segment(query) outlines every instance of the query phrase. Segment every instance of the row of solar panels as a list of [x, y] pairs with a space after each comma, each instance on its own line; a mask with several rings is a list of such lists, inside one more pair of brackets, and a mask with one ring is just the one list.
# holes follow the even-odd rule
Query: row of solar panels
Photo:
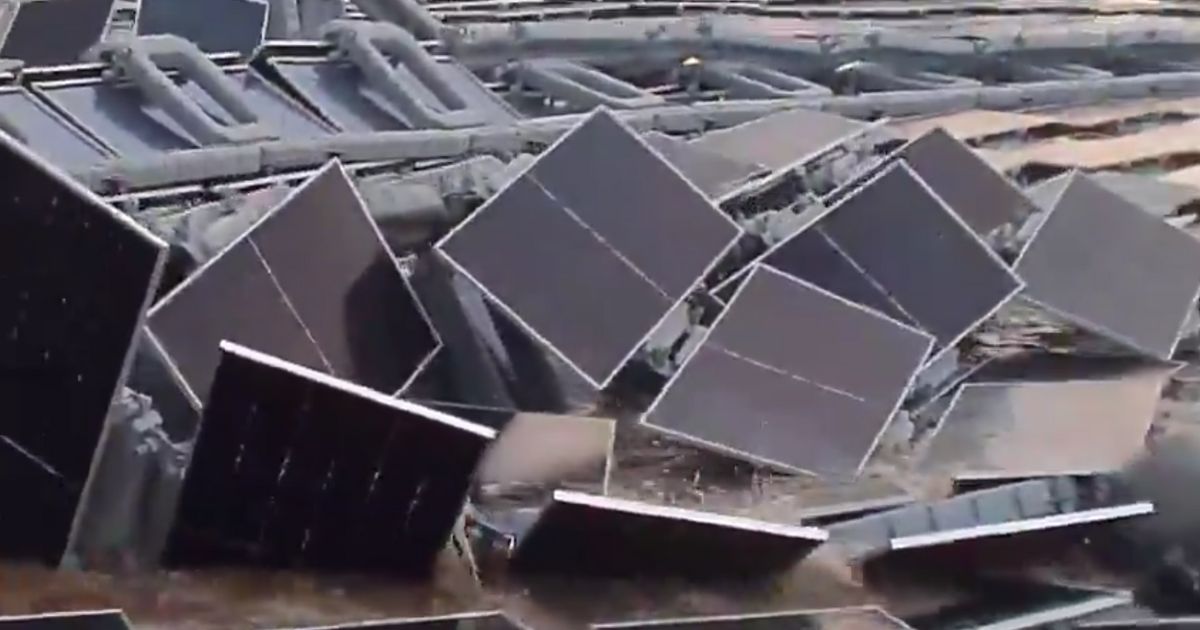
[[[758, 463], [837, 476], [858, 472], [931, 353], [947, 351], [1023, 287], [1029, 296], [1151, 357], [1169, 358], [1200, 284], [1188, 274], [1198, 256], [1195, 241], [1079, 178], [1072, 181], [1010, 271], [981, 238], [1023, 215], [1020, 195], [963, 146], [937, 132], [916, 140], [830, 198], [828, 207], [745, 267], [748, 271], [711, 287], [728, 302], [642, 420], [646, 426]], [[683, 306], [743, 233], [684, 173], [610, 114], [601, 111], [564, 137], [441, 242], [437, 252], [524, 330], [594, 387], [609, 385], [670, 312]], [[390, 394], [417, 380], [440, 344], [436, 329], [399, 271], [344, 170], [330, 165], [150, 311], [149, 336], [193, 407], [215, 390], [222, 341], [240, 342], [294, 363]], [[63, 418], [64, 434], [16, 415], [2, 433], [14, 453], [32, 454], [60, 490], [36, 495], [43, 501], [58, 496], [59, 529], [39, 528], [49, 560], [61, 555], [76, 497], [83, 493], [113, 386], [121, 381], [129, 343], [158, 284], [163, 246], [109, 207], [96, 219], [95, 199], [53, 175], [24, 149], [9, 146], [13, 173], [24, 172], [5, 233], [22, 236], [6, 268], [23, 270], [11, 277], [11, 357], [39, 357], [45, 373], [31, 374], [27, 362], [14, 366], [41, 389], [14, 389], [6, 394], [30, 416]], [[1054, 253], [1081, 241], [1080, 224], [1103, 212], [1105, 226], [1145, 246], [1134, 263], [1156, 272], [1105, 271], [1104, 261], [1082, 266], [1062, 264]], [[677, 146], [675, 151], [713, 151], [735, 165], [733, 182], [755, 169], [756, 163], [728, 133]], [[464, 458], [452, 493], [463, 493], [476, 458]], [[277, 472], [288, 448], [279, 445], [263, 468]], [[51, 393], [64, 386], [89, 392], [67, 401]], [[740, 130], [754, 138], [773, 123], [760, 121]], [[92, 260], [108, 261], [107, 267], [74, 270]], [[100, 229], [117, 232], [102, 241], [93, 240]], [[386, 436], [373, 435], [362, 444], [383, 444]], [[28, 460], [22, 478], [39, 476]], [[744, 418], [755, 418], [756, 431], [745, 431]], [[1076, 245], [1075, 259], [1085, 259], [1087, 246]], [[1137, 294], [1152, 292], [1154, 310]], [[112, 287], [88, 298], [92, 286]]]

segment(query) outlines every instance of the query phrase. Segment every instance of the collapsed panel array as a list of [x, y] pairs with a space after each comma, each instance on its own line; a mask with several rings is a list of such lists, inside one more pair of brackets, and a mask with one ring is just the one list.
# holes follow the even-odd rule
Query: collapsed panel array
[[934, 341], [931, 336], [765, 265], [756, 265], [698, 348], [685, 361], [641, 421], [647, 426], [748, 460], [788, 470], [836, 475], [856, 475], [898, 406]]
[[438, 248], [493, 299], [596, 386], [605, 386], [674, 305], [681, 301], [742, 232], [701, 193], [607, 110], [598, 110], [539, 157], [522, 175], [513, 181], [440, 242]]
[[77, 497], [88, 477], [111, 403], [122, 385], [141, 321], [156, 288], [167, 245], [7, 137], [0, 134], [0, 167], [6, 175], [6, 208], [0, 215], [0, 234], [7, 238], [0, 250], [0, 396], [0, 466], [14, 475], [0, 475], [0, 497], [22, 497], [36, 488], [40, 495], [27, 508], [10, 511], [0, 521], [0, 545], [17, 554], [57, 562], [62, 553]]
[[219, 356], [218, 345], [223, 339], [246, 344], [310, 368], [318, 369], [382, 392], [397, 392], [437, 348], [438, 340], [406, 278], [402, 274], [343, 168], [333, 162], [298, 189], [242, 237], [157, 304], [150, 314], [149, 329], [176, 367], [194, 403], [209, 391]]
[[411, 403], [407, 403], [231, 343], [223, 343], [221, 361], [187, 474], [167, 552], [168, 562], [179, 564], [247, 563], [266, 566], [379, 571], [418, 574], [428, 571], [461, 510], [475, 466], [495, 434], [493, 430]]

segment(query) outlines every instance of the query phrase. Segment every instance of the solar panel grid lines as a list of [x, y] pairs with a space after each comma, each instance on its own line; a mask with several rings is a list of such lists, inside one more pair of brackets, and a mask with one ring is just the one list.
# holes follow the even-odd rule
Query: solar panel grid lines
[[[1183, 333], [1183, 326], [1200, 293], [1200, 278], [1190, 271], [1200, 265], [1200, 245], [1191, 235], [1149, 214], [1079, 172], [1074, 174], [1062, 189], [1058, 198], [1029, 238], [1013, 266], [1028, 284], [1021, 297], [1067, 321], [1118, 343], [1138, 353], [1165, 361], [1173, 355]], [[1097, 231], [1106, 229], [1111, 243], [1118, 243], [1130, 255], [1115, 257], [1096, 245]]]
[[[758, 464], [802, 474], [854, 476], [860, 473], [916, 376], [920, 363], [934, 344], [934, 337], [767, 265], [756, 266], [697, 344], [697, 349], [684, 359], [639, 421], [643, 426], [689, 443]], [[878, 354], [881, 344], [895, 354], [880, 364], [876, 356], [870, 364], [881, 367], [874, 376], [867, 373], [859, 360], [840, 360], [800, 366], [804, 356], [848, 355], [856, 347]], [[860, 420], [836, 448], [828, 427], [848, 428], [846, 417]], [[794, 325], [806, 321], [822, 321], [821, 338], [813, 338], [814, 330]], [[792, 402], [764, 408], [764, 400], [789, 396]], [[838, 419], [826, 427], [816, 416], [803, 417], [804, 412]], [[720, 347], [732, 340], [741, 351], [730, 355]], [[761, 429], [749, 432], [745, 423], [761, 417]], [[776, 293], [795, 303], [756, 303], [772, 299]], [[736, 387], [730, 387], [731, 372], [745, 372]], [[736, 314], [758, 308], [757, 318]], [[664, 418], [664, 407], [683, 405]], [[812, 343], [829, 349], [814, 353]], [[781, 443], [789, 433], [792, 440], [785, 448]], [[707, 418], [706, 425], [697, 425], [696, 418]], [[741, 423], [729, 423], [732, 417], [742, 418]], [[832, 332], [824, 328], [825, 323], [836, 327]], [[745, 300], [748, 291], [755, 303]], [[778, 367], [791, 363], [791, 370]]]
[[446, 540], [465, 499], [475, 465], [496, 434], [494, 430], [423, 406], [386, 396], [368, 388], [230, 342], [221, 343], [221, 362], [184, 484], [177, 521], [168, 544], [167, 560], [170, 564], [191, 565], [217, 562], [419, 574], [425, 573]]
[[0, 132], [0, 162], [9, 178], [8, 207], [0, 216], [0, 234], [16, 235], [0, 252], [0, 292], [8, 301], [0, 314], [0, 401], [7, 411], [0, 419], [0, 435], [11, 448], [3, 453], [12, 480], [25, 479], [22, 484], [0, 489], [0, 494], [22, 494], [39, 485], [46, 495], [37, 498], [54, 503], [34, 530], [4, 531], [8, 527], [22, 528], [19, 518], [0, 519], [0, 527], [13, 555], [35, 557], [50, 564], [58, 564], [72, 529], [76, 504], [96, 463], [96, 452], [105, 439], [106, 417], [129, 372], [137, 337], [163, 271], [166, 244], [13, 138]]
[[[605, 388], [623, 365], [627, 364], [674, 307], [683, 301], [736, 243], [742, 229], [710, 203], [704, 193], [623, 122], [601, 107], [544, 151], [527, 169], [439, 241], [436, 247], [457, 271], [470, 280], [496, 305], [597, 389]], [[535, 293], [521, 283], [540, 282]], [[614, 297], [620, 295], [622, 309], [613, 309]], [[688, 245], [668, 246], [683, 236]]]
[[196, 406], [209, 387], [222, 339], [249, 343], [307, 367], [318, 368], [378, 390], [390, 392], [401, 390], [440, 347], [440, 340], [430, 318], [392, 254], [343, 166], [332, 160], [229, 245], [156, 304], [150, 314], [150, 332], [163, 349], [189, 398]]

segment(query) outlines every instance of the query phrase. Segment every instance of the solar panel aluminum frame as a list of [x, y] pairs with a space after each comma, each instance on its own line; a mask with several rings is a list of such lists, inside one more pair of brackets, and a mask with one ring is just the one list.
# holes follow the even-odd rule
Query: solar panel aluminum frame
[[496, 620], [507, 624], [515, 630], [533, 630], [499, 611], [481, 611], [479, 612], [462, 613], [425, 617], [390, 618], [329, 625], [296, 627], [278, 630], [365, 630], [384, 629], [389, 630], [397, 626], [412, 625], [419, 628], [421, 624], [460, 621], [468, 623]]
[[[259, 49], [267, 40], [267, 35], [270, 11], [270, 3], [266, 0], [240, 0], [247, 4], [254, 4], [262, 6], [263, 10], [263, 18], [258, 40], [259, 42]], [[139, 9], [135, 14], [135, 18], [131, 28], [132, 32], [135, 36], [142, 36], [140, 30], [143, 13], [140, 6], [145, 0], [139, 0]], [[236, 51], [213, 51], [218, 53], [222, 52], [240, 54]]]
[[62, 619], [74, 627], [73, 622], [85, 617], [97, 617], [103, 620], [121, 621], [125, 628], [133, 628], [127, 617], [121, 609], [102, 609], [104, 610], [69, 611], [23, 615], [0, 616], [0, 630], [7, 628], [23, 628], [25, 623], [49, 620]]
[[[933, 429], [924, 440], [926, 444], [917, 455], [917, 464], [919, 468], [925, 461], [931, 446], [946, 425], [949, 418], [967, 389], [982, 386], [1000, 387], [1021, 386], [1053, 386], [1075, 384], [1090, 384], [1101, 385], [1125, 380], [1120, 378], [1109, 379], [1080, 379], [1049, 381], [1008, 381], [1004, 380], [992, 381], [987, 380], [964, 382], [957, 388], [946, 407], [939, 416]], [[1013, 479], [1021, 479], [1045, 476], [1090, 476], [1099, 473], [1112, 472], [1107, 470], [1071, 470], [1044, 469], [1020, 472], [996, 470], [966, 470], [954, 472], [954, 480]], [[1164, 384], [1170, 375], [1182, 368], [1184, 364], [1176, 364], [1176, 367], [1165, 366], [1163, 377]], [[1148, 432], [1153, 422], [1153, 418], [1146, 418], [1146, 427]]]
[[[1104, 326], [1052, 306], [1027, 294], [1021, 294], [1020, 299], [1045, 311], [1067, 323], [1103, 336], [1130, 350], [1143, 354], [1151, 351], [1139, 342], [1133, 340]], [[1069, 181], [1058, 190], [1057, 194], [1022, 247], [1011, 268], [1017, 269], [1021, 261], [1034, 242], [1070, 187], [1074, 178], [1083, 176], [1081, 171], [1076, 169], [1071, 172]], [[1174, 356], [1178, 350], [1179, 345], [1186, 334], [1186, 324], [1190, 314], [1190, 308], [1184, 314], [1177, 328], [1177, 333], [1170, 347], [1169, 356]], [[1190, 301], [1194, 308], [1200, 299], [1200, 287]], [[1125, 203], [1131, 202], [1122, 198]], [[1150, 356], [1156, 356], [1155, 351]]]
[[[700, 624], [747, 621], [764, 621], [779, 619], [781, 627], [788, 627], [788, 621], [794, 618], [810, 617], [816, 615], [858, 612], [874, 614], [894, 625], [897, 630], [914, 630], [906, 623], [880, 607], [867, 605], [838, 608], [792, 610], [775, 612], [668, 618], [640, 621], [630, 621], [594, 624], [590, 626], [591, 630], [609, 630], [647, 628], [662, 626], [671, 626], [678, 627], [682, 624]], [[797, 626], [802, 628], [807, 626]]]
[[[61, 183], [69, 190], [88, 201], [117, 222], [132, 230], [141, 237], [158, 247], [159, 253], [155, 267], [150, 276], [150, 283], [140, 310], [140, 314], [120, 369], [114, 389], [109, 399], [109, 410], [113, 407], [121, 393], [134, 361], [139, 331], [144, 331], [150, 308], [166, 265], [168, 244], [128, 216], [118, 211], [93, 192], [21, 143], [0, 131], [0, 144], [23, 157]], [[110, 425], [104, 421], [89, 467], [88, 478], [83, 485], [66, 544], [64, 549], [70, 549], [76, 539], [82, 518], [82, 506], [92, 487], [92, 480], [100, 464], [99, 454], [110, 433]]]
[[1107, 522], [1134, 517], [1155, 514], [1154, 504], [1149, 502], [1139, 502], [1124, 505], [1086, 510], [993, 524], [982, 525], [966, 528], [939, 531], [909, 536], [892, 538], [889, 542], [888, 549], [892, 551], [927, 548], [983, 538], [1006, 536]]
[[[658, 159], [696, 195], [707, 202], [718, 215], [726, 221], [734, 230], [733, 238], [692, 283], [691, 287], [675, 300], [627, 353], [617, 368], [600, 381], [594, 378], [530, 325], [514, 310], [502, 301], [466, 269], [450, 256], [441, 252], [443, 246], [478, 215], [477, 211], [458, 224], [433, 245], [443, 259], [479, 289], [485, 297], [513, 320], [533, 338], [552, 352], [597, 391], [607, 388], [620, 371], [620, 366], [626, 365], [654, 335], [655, 331], [669, 319], [673, 311], [685, 303], [690, 295], [701, 288], [704, 280], [736, 246], [745, 233], [740, 225], [714, 205], [712, 200], [624, 120], [604, 107], [598, 107], [593, 113], [601, 111], [606, 113], [645, 149]], [[540, 161], [591, 119], [589, 115], [560, 136], [535, 159], [530, 162], [522, 172], [505, 183], [492, 197], [497, 198], [511, 188], [514, 183], [533, 171]]]
[[[223, 255], [250, 238], [257, 228], [289, 204], [303, 189], [303, 184], [291, 190], [282, 202], [261, 217], [215, 256], [202, 265], [151, 308], [146, 318], [151, 317], [193, 283], [202, 273], [222, 259]], [[435, 342], [434, 347], [430, 350], [396, 392], [402, 392], [421, 374], [442, 347], [442, 340], [430, 316], [419, 299], [408, 277], [394, 256], [388, 255], [393, 265], [413, 299], [414, 304]], [[194, 391], [164, 344], [148, 326], [144, 326], [146, 336], [164, 358], [168, 370], [187, 399], [198, 412], [203, 409], [203, 402], [198, 392]], [[334, 158], [313, 174], [312, 178], [319, 177], [329, 170], [337, 168], [350, 182], [356, 204], [366, 218], [381, 246], [390, 253], [381, 230], [370, 215], [365, 201], [356, 187], [350, 173], [338, 159]], [[281, 289], [280, 294], [286, 296]]]
[[[689, 444], [768, 467], [796, 474], [820, 477], [820, 473], [762, 457], [665, 427], [650, 421], [652, 414], [679, 377], [683, 374], [692, 358], [697, 354], [700, 347], [704, 345], [723, 318], [734, 306], [737, 299], [751, 280], [747, 277], [745, 282], [738, 287], [724, 308], [702, 334], [698, 342], [691, 345], [695, 349], [685, 358], [638, 420], [639, 425]], [[925, 353], [926, 357], [936, 344], [936, 339], [925, 331], [894, 320], [871, 309], [762, 263], [753, 263], [747, 276], [762, 271], [776, 274], [822, 294], [852, 308], [862, 311], [927, 338], [928, 344]], [[860, 475], [903, 404], [905, 396], [912, 388], [921, 371], [915, 368], [888, 416], [854, 471], [855, 476]]]
[[[1130, 605], [1133, 601], [1132, 595], [1118, 591], [1098, 590], [1095, 597], [1086, 601], [1020, 615], [997, 622], [975, 627], [975, 630], [1023, 630], [1050, 627], [1059, 622], [1069, 622], [1083, 616], [1102, 612], [1121, 606]], [[1096, 627], [1071, 624], [1071, 627]]]
[[[929, 194], [944, 211], [970, 235], [995, 263], [1007, 270], [1014, 283], [1014, 288], [993, 308], [945, 345], [927, 357], [921, 368], [930, 366], [954, 348], [984, 322], [991, 318], [1016, 297], [1020, 296], [1025, 287], [1025, 282], [1011, 270], [1010, 266], [926, 183], [902, 158], [879, 167], [859, 188], [868, 186], [897, 168], [903, 169], [917, 181], [925, 192]], [[751, 267], [756, 264], [770, 265], [765, 261], [772, 255], [803, 232], [815, 226], [823, 219], [834, 212], [853, 195], [848, 194], [836, 203], [811, 214], [809, 218], [793, 230], [791, 234], [770, 247], [756, 257], [742, 270], [731, 275], [712, 287], [710, 293], [715, 295], [724, 291], [733, 283], [745, 277]], [[895, 301], [885, 289], [882, 293], [895, 305]], [[871, 279], [872, 284], [879, 284]]]

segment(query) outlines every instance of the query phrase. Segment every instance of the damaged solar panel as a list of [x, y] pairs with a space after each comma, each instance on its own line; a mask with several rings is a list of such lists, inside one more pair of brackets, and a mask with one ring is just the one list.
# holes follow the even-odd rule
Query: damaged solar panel
[[383, 392], [398, 392], [437, 349], [438, 340], [408, 282], [402, 274], [344, 168], [332, 161], [238, 240], [159, 302], [150, 313], [149, 329], [174, 365], [196, 406], [209, 389], [219, 358], [218, 344], [225, 340], [246, 344], [279, 357]]
[[6, 241], [0, 251], [0, 297], [0, 402], [0, 461], [0, 496], [6, 503], [19, 497], [29, 498], [28, 509], [8, 510], [0, 521], [0, 546], [13, 555], [57, 563], [62, 553], [78, 496], [88, 477], [110, 406], [123, 384], [143, 317], [157, 287], [167, 245], [6, 135], [0, 134], [0, 168], [6, 177], [5, 210], [0, 215], [0, 234]]
[[[825, 531], [817, 528], [785, 525], [557, 489], [528, 531], [518, 533], [513, 558], [514, 569], [528, 573], [556, 573], [604, 576], [666, 575], [700, 577], [719, 575], [748, 577], [766, 575], [786, 569], [807, 555], [827, 538]], [[722, 563], [711, 562], [714, 553], [723, 558]]]
[[1022, 296], [1070, 322], [1134, 351], [1158, 359], [1170, 359], [1178, 343], [1182, 328], [1200, 293], [1200, 242], [1187, 233], [1154, 217], [1082, 174], [1074, 174], [1023, 249], [1014, 268], [1027, 285]]
[[733, 160], [775, 171], [793, 166], [821, 153], [851, 137], [861, 134], [870, 126], [866, 123], [821, 111], [797, 108], [771, 115], [727, 129], [710, 132], [691, 142], [693, 146], [721, 155]]
[[994, 252], [901, 161], [887, 167], [808, 226], [773, 247], [761, 258], [762, 262], [905, 323], [913, 324], [935, 336], [937, 353], [951, 348], [1022, 289], [1022, 282]]
[[921, 460], [922, 469], [969, 473], [985, 473], [1024, 476], [1091, 473], [1117, 471], [1142, 453], [1169, 369], [1149, 369], [1108, 380], [1037, 381], [1005, 383], [967, 383], [958, 391], [938, 425]]
[[651, 132], [644, 136], [645, 141], [699, 189], [711, 198], [715, 199], [732, 190], [755, 175], [765, 171], [762, 167], [742, 162], [659, 132]]
[[698, 347], [685, 361], [641, 421], [648, 427], [693, 443], [754, 462], [786, 470], [841, 476], [857, 474], [899, 405], [934, 341], [930, 336], [770, 267], [757, 265]]
[[83, 611], [14, 616], [0, 616], [0, 630], [129, 630], [131, 627], [121, 610], [106, 610], [104, 611]]
[[544, 153], [523, 173], [441, 241], [439, 250], [517, 320], [596, 386], [605, 386], [676, 303], [684, 299], [720, 256], [735, 242], [741, 230], [609, 111], [598, 110]]
[[415, 574], [426, 573], [448, 539], [451, 528], [460, 513], [474, 469], [495, 431], [422, 406], [384, 396], [373, 391], [231, 343], [222, 343], [220, 364], [187, 473], [167, 553], [168, 563], [186, 565], [227, 563]]
[[0, 50], [0, 58], [20, 59], [30, 66], [56, 66], [80, 63], [88, 50], [101, 41], [113, 10], [114, 0], [45, 0], [18, 3], [16, 12]]

